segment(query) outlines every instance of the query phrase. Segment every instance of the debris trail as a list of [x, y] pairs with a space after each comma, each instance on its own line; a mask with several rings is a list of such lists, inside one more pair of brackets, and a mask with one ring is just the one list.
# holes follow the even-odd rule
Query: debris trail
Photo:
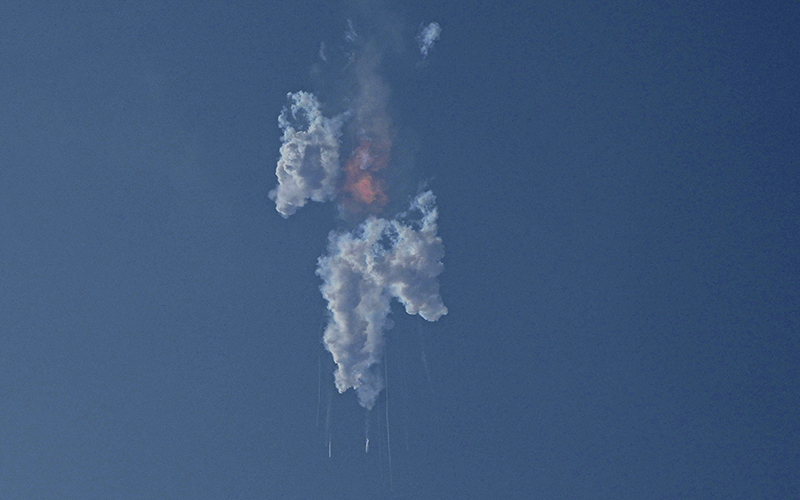
[[419, 335], [421, 352], [421, 359], [422, 361], [426, 379], [431, 395], [436, 395], [432, 385], [427, 359], [424, 343], [424, 340], [421, 328], [418, 323], [417, 330]]
[[365, 453], [368, 453], [369, 449], [369, 444], [370, 438], [369, 440], [370, 418], [370, 411], [368, 408], [365, 413], [366, 413], [365, 430]]
[[330, 425], [330, 421], [331, 415], [333, 394], [331, 388], [328, 391], [328, 402], [326, 414], [325, 434], [327, 443], [328, 451], [328, 457], [331, 458], [331, 446]]
[[408, 391], [406, 382], [407, 360], [407, 355], [402, 355], [402, 348], [396, 351], [400, 353], [402, 365], [400, 371], [400, 379], [401, 385], [400, 389], [401, 393], [401, 400], [403, 423], [403, 432], [405, 444], [405, 448], [407, 452], [410, 451], [408, 431], [408, 410], [409, 406], [408, 399]]
[[[384, 447], [382, 439], [378, 439], [377, 444], [379, 452], [379, 458], [378, 462], [379, 468], [379, 477], [382, 485], [383, 484], [384, 472]], [[379, 437], [382, 433], [382, 423], [380, 418], [378, 418], [378, 431]]]
[[321, 353], [318, 348], [318, 400], [316, 416], [316, 427], [319, 427], [320, 419], [321, 397]]
[[384, 372], [386, 395], [385, 403], [386, 413], [387, 448], [390, 483], [390, 488], [393, 492], [393, 477], [392, 470], [391, 447], [390, 437], [389, 414], [389, 398], [388, 375], [388, 367], [386, 356], [383, 360], [384, 368]]

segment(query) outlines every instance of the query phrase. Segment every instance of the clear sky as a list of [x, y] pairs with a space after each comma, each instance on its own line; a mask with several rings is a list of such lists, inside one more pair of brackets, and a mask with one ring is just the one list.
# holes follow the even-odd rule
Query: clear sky
[[[549, 499], [798, 498], [800, 491], [800, 84], [800, 2], [417, 2], [413, 1], [51, 2], [5, 0], [0, 12], [0, 499], [154, 499], [471, 498]], [[436, 193], [444, 251], [441, 296], [449, 312], [433, 324], [392, 305], [393, 328], [386, 332], [391, 468], [388, 451], [385, 390], [370, 415], [371, 451], [364, 453], [365, 412], [354, 394], [333, 392], [333, 363], [321, 344], [327, 309], [315, 271], [332, 229], [350, 228], [333, 203], [311, 203], [284, 220], [269, 197], [282, 140], [277, 118], [292, 91], [318, 92], [329, 116], [344, 110], [353, 82], [346, 68], [348, 18], [357, 34], [378, 33], [393, 44], [375, 70], [385, 84], [395, 140], [389, 177], [396, 197], [384, 210], [387, 217], [398, 211], [421, 182]], [[442, 34], [423, 59], [413, 36], [434, 20]]]

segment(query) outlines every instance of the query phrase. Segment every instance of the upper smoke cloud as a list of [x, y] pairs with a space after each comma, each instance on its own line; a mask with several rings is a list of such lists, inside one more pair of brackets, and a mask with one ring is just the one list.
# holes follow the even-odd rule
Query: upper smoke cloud
[[[307, 203], [308, 199], [319, 202], [329, 201], [335, 198], [340, 169], [339, 160], [339, 140], [344, 117], [327, 118], [322, 115], [319, 102], [312, 93], [300, 92], [287, 94], [292, 101], [290, 108], [284, 108], [278, 120], [283, 133], [280, 155], [276, 171], [279, 184], [268, 196], [276, 203], [276, 209], [285, 218], [293, 214]], [[306, 127], [298, 127], [292, 122], [299, 122]]]
[[439, 24], [435, 22], [432, 22], [421, 30], [417, 38], [421, 52], [424, 58], [427, 56], [435, 41], [439, 39], [441, 32], [441, 28]]
[[392, 326], [388, 318], [391, 298], [396, 298], [403, 304], [408, 315], [418, 314], [428, 321], [435, 321], [448, 312], [439, 294], [439, 285], [436, 278], [443, 270], [444, 249], [441, 238], [437, 236], [437, 211], [433, 192], [427, 191], [418, 195], [410, 207], [422, 214], [421, 220], [416, 224], [407, 224], [401, 221], [370, 217], [364, 221], [355, 233], [330, 232], [328, 255], [319, 258], [317, 274], [324, 280], [321, 289], [331, 315], [323, 339], [337, 366], [335, 377], [337, 389], [341, 392], [354, 387], [362, 406], [371, 409], [384, 385], [379, 371], [373, 368], [381, 359], [384, 344], [383, 332]]

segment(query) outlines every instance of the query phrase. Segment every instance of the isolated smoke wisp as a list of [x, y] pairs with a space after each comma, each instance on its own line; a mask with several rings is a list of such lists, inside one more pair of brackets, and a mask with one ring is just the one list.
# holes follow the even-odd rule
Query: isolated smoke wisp
[[439, 24], [435, 22], [433, 22], [422, 28], [417, 38], [421, 54], [426, 58], [435, 41], [439, 39], [441, 32], [441, 28]]
[[392, 325], [388, 319], [391, 298], [398, 298], [408, 314], [418, 314], [428, 321], [435, 321], [448, 312], [439, 294], [438, 274], [442, 273], [444, 249], [441, 239], [437, 235], [437, 211], [433, 192], [427, 191], [418, 195], [411, 205], [412, 212], [421, 214], [420, 220], [412, 223], [403, 222], [408, 214], [392, 220], [370, 217], [353, 232], [330, 232], [328, 254], [319, 259], [317, 273], [323, 279], [322, 292], [328, 303], [330, 318], [324, 336], [325, 347], [330, 351], [337, 366], [335, 378], [337, 388], [341, 393], [353, 387], [362, 406], [372, 408], [384, 384], [380, 371], [375, 368], [382, 356], [384, 343], [383, 334]]
[[348, 19], [347, 24], [348, 28], [345, 33], [345, 39], [349, 42], [355, 42], [359, 37], [355, 30], [352, 19]]
[[276, 204], [276, 209], [285, 218], [291, 215], [306, 204], [309, 199], [319, 202], [329, 201], [335, 198], [340, 171], [339, 160], [339, 140], [344, 117], [325, 118], [322, 114], [319, 102], [313, 94], [302, 91], [288, 95], [292, 102], [279, 116], [279, 125], [283, 131], [282, 144], [276, 171], [278, 186], [268, 194]]

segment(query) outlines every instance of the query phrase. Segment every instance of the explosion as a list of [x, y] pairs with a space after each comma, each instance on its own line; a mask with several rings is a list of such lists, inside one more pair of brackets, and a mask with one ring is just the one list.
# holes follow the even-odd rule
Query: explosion
[[[431, 191], [418, 192], [406, 211], [382, 214], [389, 203], [389, 179], [398, 177], [389, 173], [394, 133], [388, 107], [389, 89], [378, 71], [382, 57], [381, 45], [375, 42], [362, 43], [350, 23], [347, 40], [357, 46], [347, 67], [352, 69], [356, 86], [345, 110], [333, 117], [324, 115], [325, 106], [310, 92], [289, 93], [290, 102], [278, 119], [283, 135], [277, 169], [278, 186], [269, 193], [282, 217], [289, 217], [310, 200], [318, 202], [338, 201], [345, 224], [329, 233], [328, 252], [318, 259], [317, 275], [322, 279], [321, 291], [328, 304], [328, 320], [323, 340], [336, 365], [335, 380], [339, 393], [354, 388], [362, 407], [371, 409], [386, 386], [386, 366], [383, 357], [386, 330], [391, 329], [391, 300], [399, 300], [408, 315], [419, 315], [427, 321], [436, 321], [448, 312], [439, 293], [438, 275], [443, 271], [444, 246], [437, 232], [437, 210], [435, 197]], [[438, 25], [431, 23], [422, 39], [423, 57], [439, 33]], [[340, 162], [340, 150], [343, 144], [350, 150], [345, 162]], [[383, 374], [378, 367], [383, 362]]]
[[376, 176], [377, 172], [388, 165], [390, 157], [390, 145], [379, 144], [362, 138], [360, 145], [353, 152], [344, 167], [345, 176], [342, 191], [349, 194], [349, 198], [343, 201], [343, 205], [349, 212], [358, 212], [365, 211], [375, 213], [388, 203], [388, 197], [385, 191], [385, 183], [380, 177]]

